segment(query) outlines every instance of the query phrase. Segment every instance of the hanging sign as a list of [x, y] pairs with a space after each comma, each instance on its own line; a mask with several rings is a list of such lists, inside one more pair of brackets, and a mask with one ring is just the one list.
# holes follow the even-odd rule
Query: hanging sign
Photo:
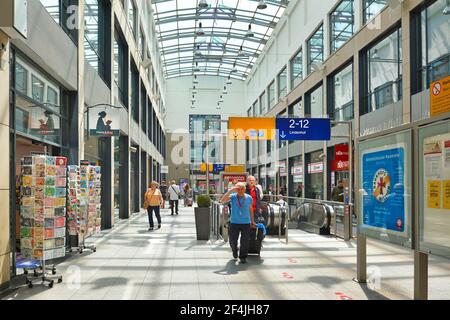
[[120, 136], [120, 108], [116, 108], [108, 106], [101, 105], [96, 107], [91, 107], [89, 110], [89, 134], [92, 136]]
[[169, 173], [169, 169], [168, 166], [164, 165], [162, 165], [160, 170], [161, 174], [165, 174]]
[[279, 140], [317, 140], [328, 141], [331, 137], [331, 125], [330, 119], [320, 118], [276, 118], [276, 127], [278, 134]]
[[449, 76], [441, 80], [431, 83], [430, 88], [430, 116], [435, 116], [443, 113], [450, 112], [450, 76]]
[[228, 124], [228, 135], [229, 139], [234, 140], [271, 140], [275, 139], [275, 118], [260, 118], [238, 117], [229, 117]]

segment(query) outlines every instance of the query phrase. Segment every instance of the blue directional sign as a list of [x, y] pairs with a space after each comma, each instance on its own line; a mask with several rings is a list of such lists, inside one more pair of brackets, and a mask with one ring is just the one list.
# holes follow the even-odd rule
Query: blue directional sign
[[319, 140], [326, 141], [330, 140], [331, 134], [331, 130], [330, 119], [320, 118], [276, 118], [276, 127], [278, 134], [278, 138], [281, 140]]
[[221, 172], [225, 170], [226, 164], [213, 164], [213, 172], [216, 173]]

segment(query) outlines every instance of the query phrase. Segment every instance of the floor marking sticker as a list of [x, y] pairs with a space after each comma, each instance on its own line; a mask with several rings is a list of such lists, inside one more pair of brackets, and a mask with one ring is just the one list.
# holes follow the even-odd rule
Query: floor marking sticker
[[287, 272], [283, 272], [282, 274], [284, 278], [291, 279], [295, 278], [294, 277], [288, 273]]
[[342, 300], [353, 300], [352, 298], [348, 296], [341, 292], [335, 292], [335, 296], [336, 295]]
[[293, 258], [289, 258], [288, 261], [291, 263], [297, 263], [297, 260]]

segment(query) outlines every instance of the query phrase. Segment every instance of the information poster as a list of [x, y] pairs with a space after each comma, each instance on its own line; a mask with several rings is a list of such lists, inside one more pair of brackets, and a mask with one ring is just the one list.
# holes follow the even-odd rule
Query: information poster
[[421, 168], [422, 166], [421, 188], [423, 188], [422, 213], [421, 233], [422, 239], [420, 240], [427, 242], [427, 248], [433, 252], [435, 246], [450, 248], [450, 144], [450, 133], [436, 134], [436, 129], [432, 126], [422, 130], [421, 133], [426, 132], [421, 142]]
[[406, 176], [405, 147], [404, 143], [400, 143], [379, 148], [367, 149], [362, 155], [362, 181], [363, 195], [362, 199], [363, 209], [362, 223], [365, 227], [378, 230], [382, 232], [400, 235], [405, 233], [408, 220], [407, 208], [405, 193]]

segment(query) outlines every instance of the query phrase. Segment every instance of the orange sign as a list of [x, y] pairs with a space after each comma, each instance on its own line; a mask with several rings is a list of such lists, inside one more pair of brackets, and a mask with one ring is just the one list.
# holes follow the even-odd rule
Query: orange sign
[[[201, 163], [200, 166], [200, 171], [205, 172], [206, 172], [206, 163]], [[213, 164], [209, 164], [209, 172], [212, 172], [213, 170]]]
[[230, 117], [228, 121], [228, 135], [229, 139], [234, 140], [274, 140], [276, 136], [275, 123], [275, 118], [260, 118], [238, 117]]
[[450, 76], [441, 80], [431, 83], [430, 88], [430, 115], [435, 116], [443, 113], [450, 112]]
[[233, 166], [229, 166], [225, 168], [225, 172], [231, 172], [236, 173], [241, 172], [245, 172], [245, 167], [242, 165], [237, 165]]

